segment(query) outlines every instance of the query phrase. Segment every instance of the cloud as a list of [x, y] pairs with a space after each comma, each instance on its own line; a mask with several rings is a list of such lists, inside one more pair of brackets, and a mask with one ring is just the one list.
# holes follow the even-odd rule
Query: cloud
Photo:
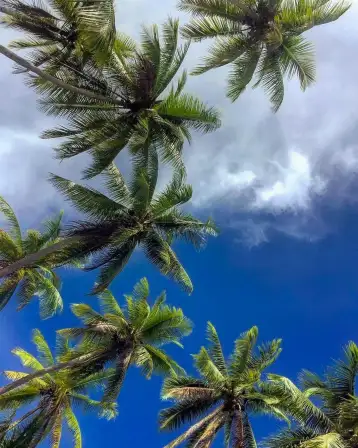
[[[216, 105], [223, 113], [223, 126], [217, 132], [206, 135], [194, 135], [193, 144], [185, 147], [184, 155], [188, 171], [188, 178], [194, 189], [193, 206], [198, 213], [212, 213], [222, 224], [237, 228], [239, 240], [245, 239], [251, 246], [269, 240], [272, 231], [283, 232], [290, 236], [313, 240], [329, 231], [329, 226], [324, 223], [317, 205], [321, 200], [339, 204], [356, 199], [352, 193], [358, 167], [358, 143], [357, 132], [358, 112], [356, 101], [358, 94], [358, 62], [353, 56], [358, 46], [356, 27], [358, 16], [358, 5], [356, 1], [351, 10], [337, 22], [319, 27], [306, 34], [315, 43], [317, 66], [317, 83], [302, 93], [297, 80], [287, 81], [284, 104], [276, 115], [271, 112], [269, 101], [261, 89], [249, 89], [232, 105], [225, 97], [227, 67], [211, 71], [201, 77], [189, 77], [187, 91], [198, 95], [210, 105]], [[41, 131], [52, 126], [55, 120], [45, 116], [36, 109], [36, 95], [24, 85], [23, 77], [11, 75], [11, 63], [2, 57], [0, 76], [2, 99], [0, 106], [0, 194], [9, 199], [19, 213], [30, 220], [46, 214], [46, 210], [62, 206], [62, 200], [46, 181], [48, 171], [53, 171], [72, 179], [79, 179], [81, 169], [87, 162], [85, 158], [76, 158], [60, 165], [53, 157], [54, 142], [41, 141], [38, 136]], [[176, 0], [152, 3], [147, 0], [121, 0], [117, 10], [117, 28], [138, 38], [141, 23], [161, 23], [170, 15], [186, 20], [185, 15], [175, 10]], [[205, 53], [208, 44], [193, 44], [185, 62], [185, 68], [192, 69]], [[2, 33], [1, 44], [6, 43], [13, 35], [7, 31]], [[120, 166], [128, 164], [122, 159]]]

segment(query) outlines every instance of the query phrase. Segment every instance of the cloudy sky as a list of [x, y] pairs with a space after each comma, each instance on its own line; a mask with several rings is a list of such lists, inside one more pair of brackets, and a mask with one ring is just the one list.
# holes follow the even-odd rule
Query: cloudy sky
[[[188, 80], [187, 90], [198, 95], [210, 105], [216, 105], [223, 114], [223, 126], [214, 134], [196, 136], [191, 146], [185, 149], [189, 180], [194, 186], [193, 206], [217, 216], [225, 209], [225, 223], [238, 230], [238, 239], [253, 245], [268, 240], [271, 228], [298, 237], [317, 239], [332, 230], [318, 211], [317, 204], [328, 199], [332, 207], [338, 207], [344, 202], [353, 200], [352, 190], [358, 165], [358, 151], [356, 133], [358, 112], [356, 107], [358, 66], [355, 56], [358, 40], [356, 26], [358, 15], [357, 4], [339, 22], [320, 27], [306, 34], [316, 46], [317, 72], [317, 83], [303, 93], [295, 79], [287, 83], [284, 103], [278, 113], [272, 114], [268, 100], [261, 89], [249, 89], [232, 105], [225, 97], [225, 82], [227, 71], [225, 67]], [[52, 171], [73, 179], [79, 179], [79, 171], [86, 163], [86, 158], [81, 157], [59, 164], [54, 158], [51, 148], [54, 142], [39, 140], [39, 132], [52, 126], [53, 120], [37, 111], [35, 94], [24, 85], [22, 76], [11, 75], [12, 63], [2, 57], [0, 76], [2, 91], [0, 123], [1, 130], [0, 153], [0, 191], [19, 212], [35, 221], [46, 215], [46, 210], [61, 207], [61, 199], [46, 182], [47, 172]], [[135, 37], [139, 36], [141, 24], [161, 23], [170, 15], [186, 20], [185, 15], [175, 10], [175, 0], [155, 2], [148, 8], [147, 0], [122, 0], [117, 9], [117, 27]], [[186, 68], [191, 69], [205, 52], [205, 44], [193, 44], [185, 63]], [[1, 30], [1, 43], [6, 44], [15, 34]]]
[[[211, 240], [204, 253], [197, 254], [188, 246], [179, 243], [176, 249], [195, 286], [193, 294], [189, 299], [173, 282], [162, 276], [138, 253], [110, 287], [118, 299], [132, 290], [133, 284], [145, 275], [149, 278], [154, 297], [163, 289], [167, 290], [169, 303], [182, 307], [195, 324], [194, 333], [185, 340], [185, 350], [174, 349], [169, 352], [193, 376], [192, 357], [205, 342], [205, 329], [208, 319], [215, 324], [222, 340], [225, 354], [229, 354], [238, 335], [255, 324], [259, 327], [261, 341], [283, 337], [284, 351], [271, 370], [295, 380], [303, 367], [321, 374], [332, 358], [340, 358], [342, 346], [349, 340], [357, 341], [358, 285], [358, 214], [357, 201], [358, 137], [357, 132], [358, 64], [356, 56], [358, 45], [358, 2], [339, 22], [320, 27], [307, 34], [316, 46], [317, 83], [302, 94], [296, 80], [287, 83], [284, 104], [276, 115], [271, 112], [269, 101], [261, 90], [247, 90], [234, 105], [225, 98], [226, 67], [189, 80], [187, 90], [220, 109], [223, 116], [221, 130], [205, 136], [195, 135], [192, 145], [184, 148], [189, 180], [195, 188], [191, 206], [198, 216], [213, 215], [221, 227], [221, 237]], [[80, 181], [80, 171], [88, 162], [85, 155], [59, 164], [53, 157], [51, 142], [38, 139], [39, 134], [54, 125], [54, 120], [37, 111], [35, 95], [25, 86], [21, 75], [11, 75], [12, 63], [0, 55], [0, 129], [0, 194], [12, 204], [24, 226], [36, 225], [50, 213], [65, 207], [68, 220], [73, 212], [46, 181], [49, 171]], [[160, 448], [171, 440], [172, 435], [158, 433], [157, 412], [165, 406], [159, 397], [161, 377], [146, 382], [136, 369], [131, 369], [119, 400], [120, 416], [111, 424], [76, 410], [83, 429], [83, 448], [113, 447], [130, 448], [143, 447]], [[16, 296], [0, 314], [0, 369], [19, 370], [19, 363], [9, 352], [17, 345], [33, 351], [30, 340], [32, 328], [40, 328], [53, 347], [56, 329], [79, 325], [69, 310], [69, 303], [85, 302], [96, 308], [96, 299], [87, 295], [96, 278], [96, 274], [65, 270], [60, 272], [63, 280], [62, 296], [65, 304], [63, 315], [40, 321], [36, 299], [20, 313], [16, 313]], [[175, 10], [175, 0], [118, 0], [117, 28], [138, 38], [141, 23], [162, 23], [168, 15], [186, 17]], [[252, 419], [258, 441], [278, 428], [274, 419]], [[191, 69], [205, 52], [205, 44], [191, 47], [184, 67]], [[6, 45], [15, 34], [0, 29], [0, 43]], [[69, 434], [65, 431], [63, 448], [71, 447]], [[124, 158], [117, 163], [122, 168], [129, 165]], [[220, 438], [214, 448], [222, 446]], [[49, 448], [46, 441], [41, 448]]]

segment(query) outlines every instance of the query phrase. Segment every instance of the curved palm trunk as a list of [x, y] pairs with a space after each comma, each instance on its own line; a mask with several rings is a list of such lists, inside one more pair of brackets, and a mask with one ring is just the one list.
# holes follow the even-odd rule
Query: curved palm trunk
[[241, 407], [240, 409], [235, 411], [235, 414], [233, 423], [236, 427], [232, 428], [233, 432], [233, 442], [232, 444], [233, 448], [245, 448], [245, 437], [243, 421]]
[[210, 422], [220, 414], [223, 410], [223, 405], [220, 406], [220, 407], [192, 426], [183, 434], [176, 439], [165, 446], [164, 448], [174, 448], [181, 444], [183, 442], [187, 440], [193, 435], [194, 435], [196, 431], [201, 429], [203, 427], [209, 422]]
[[113, 376], [115, 377], [115, 384], [113, 388], [105, 391], [104, 395], [102, 400], [105, 402], [109, 402], [117, 400], [119, 394], [126, 376], [126, 374], [130, 365], [134, 349], [133, 345], [129, 344], [124, 346], [122, 350], [118, 356], [118, 359], [115, 368], [116, 371]]
[[73, 360], [56, 364], [52, 366], [36, 371], [5, 386], [0, 389], [0, 396], [6, 394], [12, 390], [24, 385], [33, 380], [37, 378], [43, 377], [44, 375], [56, 372], [60, 370], [73, 368], [80, 367], [85, 367], [86, 365], [103, 356], [103, 353], [98, 354], [97, 356], [93, 356], [93, 352], [81, 356]]
[[21, 259], [1, 269], [0, 270], [0, 278], [8, 276], [23, 268], [36, 264], [45, 257], [63, 249], [82, 238], [77, 236], [61, 240], [59, 242], [40, 250], [37, 252], [27, 255]]
[[0, 53], [26, 69], [31, 72], [35, 73], [40, 77], [50, 82], [55, 85], [78, 95], [82, 95], [86, 97], [90, 98], [107, 103], [118, 104], [116, 105], [122, 106], [122, 102], [114, 98], [110, 98], [93, 92], [89, 90], [73, 86], [64, 82], [58, 78], [51, 75], [43, 71], [25, 59], [19, 56], [15, 53], [8, 49], [2, 45], [0, 45]]
[[39, 406], [23, 415], [21, 418], [10, 425], [8, 430], [10, 430], [14, 428], [24, 421], [25, 420], [36, 412], [41, 408], [41, 405], [39, 405]]

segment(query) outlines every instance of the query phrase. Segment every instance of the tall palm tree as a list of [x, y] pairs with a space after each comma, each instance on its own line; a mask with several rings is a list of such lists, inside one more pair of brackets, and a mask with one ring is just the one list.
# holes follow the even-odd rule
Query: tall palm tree
[[9, 46], [13, 48], [31, 50], [29, 58], [34, 65], [55, 73], [65, 64], [69, 64], [74, 69], [81, 69], [85, 63], [94, 56], [102, 59], [112, 47], [115, 36], [115, 20], [113, 0], [86, 1], [60, 0], [47, 0], [47, 4], [32, 1], [26, 2], [19, 0], [1, 0], [0, 10], [3, 14], [0, 21], [5, 26], [19, 30], [25, 33], [27, 38], [13, 41]]
[[207, 329], [207, 333], [210, 344], [208, 349], [202, 347], [199, 353], [194, 356], [196, 368], [201, 378], [186, 376], [165, 379], [162, 394], [162, 398], [172, 400], [176, 403], [171, 407], [163, 410], [160, 415], [161, 429], [170, 430], [176, 429], [186, 423], [192, 424], [188, 430], [165, 447], [172, 448], [181, 444], [188, 447], [208, 448], [212, 445], [219, 431], [224, 428], [225, 446], [235, 448], [250, 448], [257, 447], [249, 419], [249, 415], [259, 413], [272, 415], [282, 419], [288, 419], [279, 407], [279, 402], [274, 395], [261, 392], [263, 383], [262, 372], [273, 363], [281, 352], [281, 340], [274, 340], [255, 349], [258, 332], [257, 327], [253, 327], [235, 341], [235, 349], [229, 360], [225, 359], [218, 335], [213, 325], [209, 323]]
[[116, 41], [111, 56], [107, 58], [100, 70], [87, 64], [80, 73], [64, 66], [61, 72], [61, 80], [66, 84], [81, 88], [103, 99], [96, 99], [62, 88], [50, 81], [44, 81], [35, 85], [43, 97], [41, 103], [42, 107], [47, 113], [64, 116], [68, 119], [68, 124], [45, 132], [42, 138], [66, 138], [57, 149], [58, 158], [62, 159], [71, 157], [84, 152], [90, 152], [93, 157], [93, 164], [85, 172], [86, 177], [95, 176], [106, 168], [125, 147], [129, 148], [132, 156], [147, 152], [150, 145], [155, 147], [163, 160], [183, 169], [181, 155], [184, 142], [191, 139], [190, 130], [209, 132], [214, 130], [220, 125], [219, 114], [214, 108], [209, 108], [195, 97], [182, 92], [186, 82], [186, 71], [179, 77], [176, 86], [171, 83], [182, 63], [189, 47], [188, 43], [182, 46], [178, 45], [179, 24], [177, 20], [170, 19], [164, 24], [161, 40], [157, 25], [143, 29], [141, 45], [129, 53], [122, 49], [135, 48], [135, 44], [128, 39]]
[[165, 304], [166, 296], [164, 291], [158, 298], [151, 307], [148, 302], [149, 286], [145, 278], [135, 285], [132, 295], [125, 295], [126, 305], [123, 309], [109, 291], [104, 291], [99, 297], [101, 313], [95, 311], [87, 304], [76, 304], [72, 306], [73, 313], [85, 324], [78, 328], [70, 328], [58, 331], [63, 338], [76, 340], [77, 344], [57, 365], [45, 368], [18, 380], [0, 390], [0, 396], [20, 387], [35, 379], [56, 371], [67, 370], [84, 377], [100, 372], [107, 366], [113, 366], [114, 372], [108, 380], [104, 396], [104, 401], [111, 401], [117, 397], [128, 369], [132, 365], [140, 367], [148, 379], [153, 373], [176, 375], [184, 372], [180, 367], [161, 347], [168, 344], [173, 344], [181, 346], [180, 341], [183, 337], [191, 333], [192, 325], [189, 319], [183, 314], [182, 310]]
[[355, 392], [355, 384], [358, 371], [358, 347], [353, 341], [344, 348], [345, 360], [336, 362], [333, 366], [329, 368], [323, 379], [317, 375], [310, 372], [304, 371], [301, 378], [305, 397], [315, 397], [319, 406], [315, 410], [315, 415], [308, 411], [300, 426], [294, 429], [283, 431], [267, 440], [265, 446], [269, 448], [356, 448], [358, 444], [358, 398]]
[[261, 85], [269, 95], [273, 109], [277, 111], [283, 101], [284, 93], [284, 76], [291, 78], [297, 75], [303, 91], [315, 80], [315, 65], [313, 47], [301, 34], [315, 26], [331, 22], [339, 18], [350, 7], [344, 0], [334, 4], [331, 0], [239, 0], [179, 0], [179, 8], [190, 13], [194, 16], [191, 22], [183, 28], [182, 32], [185, 37], [198, 41], [208, 38], [215, 38], [214, 43], [203, 63], [194, 70], [193, 74], [201, 74], [211, 69], [231, 64], [232, 68], [229, 75], [227, 95], [231, 100], [236, 100], [255, 76], [254, 87]]
[[[25, 408], [26, 412], [9, 426], [7, 431], [12, 439], [13, 447], [34, 448], [41, 442], [50, 438], [52, 448], [59, 448], [61, 440], [62, 427], [65, 422], [73, 436], [73, 448], [82, 448], [80, 427], [73, 410], [73, 405], [81, 405], [86, 409], [90, 409], [98, 412], [100, 416], [110, 419], [116, 417], [116, 403], [103, 403], [91, 399], [87, 394], [90, 387], [99, 385], [114, 373], [110, 371], [106, 371], [85, 377], [78, 376], [69, 370], [64, 370], [35, 379], [18, 389], [1, 395], [0, 400], [0, 410], [18, 410]], [[35, 330], [33, 334], [33, 341], [37, 348], [38, 358], [20, 348], [14, 349], [13, 353], [19, 357], [24, 367], [29, 368], [33, 371], [38, 371], [48, 366], [52, 366], [59, 359], [67, 355], [69, 349], [65, 340], [59, 340], [57, 358], [54, 357], [47, 343], [39, 330]], [[8, 379], [15, 380], [28, 376], [28, 373], [13, 371], [4, 371], [5, 375]]]
[[184, 239], [199, 249], [204, 246], [208, 235], [217, 235], [217, 231], [211, 219], [204, 223], [188, 214], [180, 211], [179, 206], [188, 202], [192, 195], [192, 187], [183, 183], [183, 178], [179, 173], [174, 174], [172, 181], [161, 193], [155, 194], [158, 172], [158, 163], [155, 150], [151, 148], [151, 152], [146, 169], [140, 164], [134, 167], [132, 180], [127, 186], [120, 172], [113, 164], [104, 174], [109, 197], [91, 188], [87, 188], [58, 176], [52, 175], [52, 182], [80, 212], [84, 213], [86, 218], [70, 225], [66, 231], [62, 232], [62, 240], [50, 250], [38, 252], [0, 271], [0, 276], [12, 274], [28, 265], [33, 266], [40, 260], [54, 257], [53, 252], [60, 251], [59, 258], [62, 263], [84, 255], [92, 255], [92, 259], [85, 267], [86, 271], [101, 268], [97, 284], [92, 293], [103, 291], [124, 268], [136, 247], [141, 247], [147, 257], [165, 275], [174, 279], [190, 293], [193, 289], [192, 282], [170, 246], [175, 239]]
[[[16, 290], [20, 300], [19, 309], [21, 309], [28, 304], [31, 299], [35, 295], [39, 297], [40, 314], [43, 319], [51, 316], [55, 313], [62, 310], [63, 304], [61, 296], [59, 291], [61, 284], [60, 280], [53, 269], [59, 257], [55, 254], [31, 266], [25, 266], [13, 273], [5, 277], [3, 281], [0, 285], [0, 311], [4, 308], [13, 296]], [[14, 212], [10, 206], [4, 199], [0, 197], [0, 212], [6, 219], [8, 230], [0, 229], [0, 264], [1, 268], [5, 268], [32, 253], [53, 246], [58, 240], [62, 216], [62, 212], [56, 217], [45, 222], [43, 234], [36, 230], [28, 230], [25, 236], [22, 235], [21, 228]]]
[[[169, 344], [175, 344], [181, 346], [180, 340], [192, 332], [192, 325], [189, 319], [184, 315], [182, 310], [165, 304], [166, 295], [163, 291], [151, 307], [148, 302], [150, 291], [147, 279], [143, 278], [135, 286], [131, 295], [125, 296], [126, 305], [123, 309], [108, 290], [99, 295], [101, 313], [96, 312], [88, 304], [75, 304], [71, 306], [72, 311], [82, 322], [83, 327], [63, 329], [59, 332], [61, 336], [79, 341], [78, 345], [69, 355], [69, 360], [88, 355], [84, 368], [85, 374], [95, 372], [108, 365], [114, 368], [114, 373], [108, 380], [105, 391], [103, 401], [112, 401], [117, 397], [129, 367], [133, 365], [141, 368], [144, 375], [149, 379], [153, 373], [175, 376], [185, 371], [160, 347]], [[78, 369], [83, 372], [82, 366]]]

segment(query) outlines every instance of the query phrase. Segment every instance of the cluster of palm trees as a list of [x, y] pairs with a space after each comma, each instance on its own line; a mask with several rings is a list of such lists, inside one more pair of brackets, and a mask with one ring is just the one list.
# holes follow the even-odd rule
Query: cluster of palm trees
[[[279, 339], [256, 347], [258, 331], [255, 326], [237, 339], [232, 356], [226, 360], [214, 325], [208, 324], [209, 347], [201, 349], [194, 359], [199, 378], [188, 377], [183, 370], [162, 348], [166, 344], [180, 345], [180, 340], [191, 332], [192, 326], [182, 310], [166, 305], [164, 292], [150, 306], [148, 281], [142, 278], [122, 307], [107, 289], [124, 268], [138, 247], [162, 274], [171, 278], [190, 294], [193, 289], [192, 281], [173, 250], [175, 240], [185, 240], [199, 250], [204, 247], [209, 236], [217, 236], [218, 230], [211, 220], [201, 221], [182, 209], [192, 197], [192, 187], [186, 183], [186, 171], [182, 156], [184, 145], [192, 140], [192, 133], [214, 132], [221, 125], [219, 112], [185, 91], [187, 71], [180, 71], [191, 42], [211, 38], [215, 40], [202, 64], [192, 71], [193, 76], [230, 63], [227, 96], [235, 101], [255, 77], [253, 86], [261, 86], [268, 92], [274, 112], [278, 110], [284, 98], [283, 78], [297, 76], [303, 90], [315, 80], [315, 64], [312, 46], [302, 34], [310, 28], [338, 19], [350, 6], [343, 1], [334, 3], [329, 0], [179, 0], [178, 8], [191, 14], [191, 21], [180, 28], [178, 20], [169, 18], [159, 30], [157, 25], [143, 28], [139, 44], [116, 30], [114, 0], [47, 0], [46, 4], [20, 0], [0, 0], [1, 25], [20, 31], [25, 37], [0, 48], [0, 53], [16, 63], [14, 73], [22, 73], [28, 83], [38, 94], [40, 108], [47, 114], [64, 118], [59, 126], [43, 133], [42, 138], [61, 139], [55, 154], [61, 160], [87, 152], [93, 162], [83, 173], [84, 180], [100, 175], [106, 194], [51, 173], [50, 181], [78, 211], [78, 219], [64, 225], [62, 213], [44, 223], [42, 232], [30, 229], [24, 234], [10, 205], [0, 197], [0, 211], [7, 225], [0, 232], [0, 311], [14, 297], [18, 297], [20, 310], [34, 297], [39, 297], [40, 317], [47, 318], [62, 310], [61, 282], [57, 269], [68, 265], [87, 271], [98, 269], [98, 277], [91, 293], [98, 296], [100, 313], [84, 303], [72, 305], [72, 312], [81, 320], [81, 326], [58, 331], [55, 356], [40, 332], [35, 330], [33, 336], [37, 357], [19, 348], [13, 351], [29, 371], [4, 373], [11, 382], [0, 389], [0, 447], [34, 448], [47, 439], [56, 448], [60, 446], [62, 427], [65, 422], [73, 435], [73, 447], [82, 447], [80, 430], [72, 404], [81, 404], [108, 419], [116, 417], [116, 402], [129, 366], [138, 366], [148, 378], [154, 373], [165, 375], [162, 397], [175, 403], [160, 413], [160, 428], [170, 430], [189, 422], [189, 429], [167, 446], [209, 447], [222, 429], [226, 446], [234, 448], [252, 448], [257, 447], [249, 416], [256, 413], [272, 415], [295, 425], [263, 443], [270, 448], [358, 448], [358, 401], [354, 394], [354, 383], [358, 368], [358, 348], [353, 342], [346, 347], [346, 360], [336, 364], [323, 380], [307, 371], [302, 376], [302, 387], [298, 388], [286, 378], [263, 372], [275, 361], [281, 350]], [[132, 168], [131, 175], [125, 177], [115, 158], [124, 150], [129, 152]], [[159, 166], [170, 163], [172, 178], [165, 188], [158, 192]], [[98, 402], [89, 396], [94, 385], [103, 388], [102, 398]], [[26, 50], [25, 59], [13, 50]]]

